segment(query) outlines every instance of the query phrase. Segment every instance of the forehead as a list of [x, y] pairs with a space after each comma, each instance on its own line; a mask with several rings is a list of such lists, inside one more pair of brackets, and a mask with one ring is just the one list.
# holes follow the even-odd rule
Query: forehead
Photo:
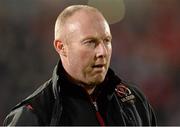
[[80, 10], [70, 17], [69, 18], [66, 22], [65, 26], [66, 26], [67, 33], [72, 34], [82, 34], [87, 35], [91, 34], [96, 35], [100, 34], [101, 35], [106, 35], [111, 36], [110, 30], [109, 26], [107, 22], [101, 14], [101, 13], [94, 11], [84, 10]]

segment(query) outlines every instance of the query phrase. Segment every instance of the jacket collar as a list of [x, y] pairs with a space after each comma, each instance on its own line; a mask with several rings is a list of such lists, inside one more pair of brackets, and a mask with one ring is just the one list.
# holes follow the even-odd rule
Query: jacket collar
[[[58, 94], [60, 90], [60, 87], [58, 87], [59, 83], [58, 85], [59, 80], [62, 76], [61, 77], [62, 73], [63, 75], [64, 69], [62, 65], [61, 61], [60, 59], [54, 69], [52, 77], [52, 83], [53, 91], [55, 99], [59, 98], [59, 94]], [[121, 79], [115, 75], [115, 74], [111, 68], [109, 68], [105, 78], [104, 82], [108, 84], [106, 85], [105, 86], [106, 91], [107, 89], [107, 94], [111, 95], [113, 93], [116, 86], [117, 85], [121, 82]]]
[[62, 71], [63, 67], [62, 66], [61, 60], [59, 60], [53, 71], [52, 79], [52, 83], [53, 91], [55, 99], [57, 99], [58, 95], [58, 90], [59, 92], [58, 87], [58, 81], [60, 76], [59, 72]]

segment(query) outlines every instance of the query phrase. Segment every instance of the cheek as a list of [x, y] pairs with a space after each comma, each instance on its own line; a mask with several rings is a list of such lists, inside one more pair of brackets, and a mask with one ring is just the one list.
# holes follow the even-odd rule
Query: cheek
[[70, 49], [69, 56], [69, 62], [73, 64], [71, 65], [77, 70], [83, 70], [87, 68], [93, 61], [91, 60], [93, 60], [93, 56], [91, 52], [89, 52], [86, 50], [84, 50], [76, 48], [76, 50], [74, 50], [75, 48], [71, 50]]
[[112, 51], [112, 47], [110, 50], [110, 54], [109, 55], [111, 59]]
[[111, 57], [112, 51], [112, 44], [107, 47], [109, 48], [107, 48], [110, 55]]
[[83, 51], [79, 52], [78, 58], [79, 62], [81, 62], [82, 67], [86, 68], [87, 67], [93, 62], [93, 57], [92, 53], [86, 51]]
[[110, 60], [112, 53], [112, 47], [109, 47], [108, 50], [108, 57]]

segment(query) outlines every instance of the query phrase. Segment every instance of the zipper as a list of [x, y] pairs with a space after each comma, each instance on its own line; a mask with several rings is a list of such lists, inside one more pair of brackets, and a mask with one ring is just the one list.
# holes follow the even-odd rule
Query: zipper
[[95, 101], [93, 102], [92, 103], [96, 111], [96, 117], [101, 127], [104, 127], [105, 125], [105, 123], [101, 115], [98, 110], [97, 102]]
[[98, 106], [96, 101], [97, 97], [97, 96], [94, 98], [91, 97], [91, 94], [90, 96], [84, 88], [83, 90], [85, 94], [86, 94], [90, 101], [95, 110], [96, 116], [97, 119], [101, 127], [104, 127], [105, 125], [105, 123], [102, 116], [101, 115], [98, 109]]

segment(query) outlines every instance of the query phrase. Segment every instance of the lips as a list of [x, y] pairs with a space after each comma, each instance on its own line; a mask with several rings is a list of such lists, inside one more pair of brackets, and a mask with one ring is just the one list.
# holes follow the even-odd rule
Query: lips
[[105, 67], [105, 64], [97, 64], [92, 66], [94, 68], [100, 68]]

